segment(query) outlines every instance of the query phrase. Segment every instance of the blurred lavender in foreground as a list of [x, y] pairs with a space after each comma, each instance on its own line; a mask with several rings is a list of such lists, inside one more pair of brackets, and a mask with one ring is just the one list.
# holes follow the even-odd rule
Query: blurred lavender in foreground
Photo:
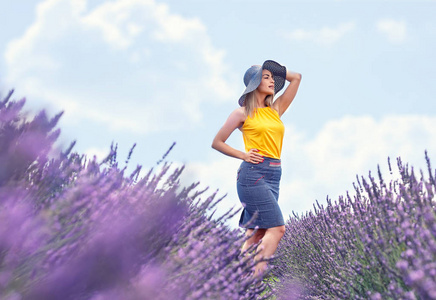
[[328, 200], [327, 206], [315, 205], [314, 210], [301, 216], [295, 215], [288, 220], [286, 233], [279, 246], [277, 256], [269, 263], [272, 267], [266, 278], [253, 278], [253, 253], [241, 257], [240, 249], [245, 239], [241, 230], [229, 229], [224, 223], [237, 212], [230, 210], [222, 216], [214, 216], [214, 209], [221, 199], [216, 199], [216, 194], [205, 196], [195, 183], [183, 188], [178, 181], [184, 168], [175, 169], [165, 162], [167, 152], [158, 162], [159, 171], [152, 170], [140, 178], [140, 165], [130, 174], [126, 174], [126, 167], [119, 166], [116, 146], [111, 146], [109, 155], [101, 162], [73, 152], [74, 142], [63, 152], [52, 146], [61, 132], [55, 128], [61, 113], [50, 120], [43, 111], [31, 119], [22, 112], [25, 100], [11, 101], [12, 91], [0, 103], [0, 299], [90, 299], [94, 300], [115, 299], [344, 299], [436, 299], [436, 250], [435, 175], [427, 155], [428, 175], [418, 174], [398, 159], [399, 178], [386, 183], [379, 172], [377, 180], [371, 176], [358, 178], [354, 194], [334, 201]]
[[[25, 101], [11, 101], [11, 92], [0, 103], [0, 299], [200, 299], [211, 298], [239, 299], [268, 298], [264, 283], [252, 277], [253, 255], [241, 258], [239, 252], [244, 239], [242, 231], [229, 229], [224, 223], [235, 213], [231, 210], [220, 219], [212, 218], [214, 206], [220, 201], [215, 194], [202, 199], [204, 192], [196, 190], [197, 184], [186, 187], [179, 186], [179, 178], [183, 168], [175, 169], [165, 162], [158, 173], [151, 169], [143, 179], [139, 177], [141, 166], [131, 174], [125, 175], [126, 168], [118, 165], [116, 147], [112, 147], [109, 156], [101, 163], [72, 151], [74, 143], [63, 153], [52, 146], [61, 131], [55, 128], [62, 113], [49, 120], [43, 111], [30, 120], [21, 112]], [[166, 158], [167, 152], [158, 165]]]

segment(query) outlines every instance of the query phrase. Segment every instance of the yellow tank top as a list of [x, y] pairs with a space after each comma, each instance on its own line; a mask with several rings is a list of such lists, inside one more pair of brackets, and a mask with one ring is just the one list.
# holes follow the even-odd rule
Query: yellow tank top
[[255, 110], [253, 118], [248, 115], [241, 129], [243, 136], [246, 152], [253, 148], [258, 149], [260, 154], [264, 156], [273, 158], [280, 159], [281, 155], [282, 145], [284, 133], [284, 126], [277, 111], [269, 107], [259, 108]]

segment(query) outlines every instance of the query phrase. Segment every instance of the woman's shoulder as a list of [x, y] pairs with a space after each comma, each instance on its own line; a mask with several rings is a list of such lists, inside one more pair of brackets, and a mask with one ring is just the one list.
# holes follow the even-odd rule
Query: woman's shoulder
[[246, 119], [245, 107], [240, 107], [233, 110], [228, 119], [230, 121], [235, 124], [239, 124], [235, 127], [239, 128], [243, 125]]
[[240, 108], [236, 108], [231, 114], [232, 115], [239, 118], [239, 119], [244, 120], [246, 119], [246, 116], [245, 107], [238, 107]]

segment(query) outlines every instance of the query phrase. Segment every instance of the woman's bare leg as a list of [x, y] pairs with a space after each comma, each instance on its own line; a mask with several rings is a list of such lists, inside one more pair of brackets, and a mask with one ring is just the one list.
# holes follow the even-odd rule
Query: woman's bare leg
[[252, 235], [254, 231], [254, 229], [247, 229], [245, 234], [248, 238], [250, 235], [251, 237], [246, 240], [241, 250], [241, 252], [245, 252], [251, 246], [258, 243], [264, 237], [266, 230], [267, 229], [258, 229], [252, 237], [251, 234]]
[[[285, 226], [279, 226], [275, 227], [266, 229], [261, 243], [258, 247], [257, 252], [258, 250], [258, 255], [256, 255], [255, 260], [258, 261], [264, 258], [268, 258], [272, 256], [275, 252], [279, 243], [285, 232]], [[263, 261], [257, 264], [255, 270], [255, 276], [259, 276], [266, 270], [267, 266], [267, 262]]]

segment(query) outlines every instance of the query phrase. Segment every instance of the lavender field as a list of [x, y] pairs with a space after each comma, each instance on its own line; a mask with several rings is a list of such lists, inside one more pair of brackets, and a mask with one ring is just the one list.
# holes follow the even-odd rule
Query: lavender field
[[0, 299], [284, 299], [436, 299], [436, 254], [435, 173], [426, 154], [428, 170], [418, 171], [398, 160], [392, 169], [399, 170], [400, 177], [386, 182], [380, 172], [377, 176], [359, 177], [353, 193], [322, 205], [315, 203], [313, 210], [303, 215], [292, 215], [286, 224], [287, 230], [276, 255], [270, 262], [270, 269], [262, 279], [251, 276], [254, 253], [239, 254], [244, 238], [242, 230], [229, 228], [225, 222], [239, 211], [231, 210], [222, 216], [214, 215], [214, 209], [221, 199], [207, 190], [199, 190], [197, 184], [181, 186], [179, 179], [184, 168], [172, 168], [165, 153], [155, 168], [144, 173], [139, 165], [133, 173], [127, 173], [128, 158], [117, 158], [117, 146], [112, 146], [106, 159], [99, 161], [74, 151], [74, 143], [67, 149], [57, 149], [54, 145], [61, 131], [56, 126], [62, 114], [50, 117], [43, 111], [30, 118], [24, 113], [25, 100], [14, 101], [11, 91], [0, 103]]

